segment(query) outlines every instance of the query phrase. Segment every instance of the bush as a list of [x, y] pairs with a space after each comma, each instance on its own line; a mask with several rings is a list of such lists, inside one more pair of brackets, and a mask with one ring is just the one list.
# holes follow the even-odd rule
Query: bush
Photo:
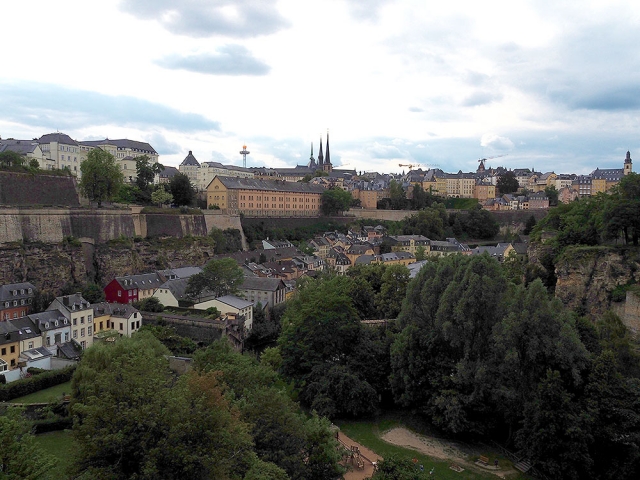
[[27, 370], [27, 372], [35, 376], [36, 375], [38, 375], [47, 372], [48, 370], [43, 369], [35, 367], [29, 367]]
[[51, 418], [42, 420], [37, 420], [33, 422], [33, 432], [35, 435], [54, 431], [58, 431], [67, 429], [71, 429], [73, 425], [73, 419], [69, 417], [55, 417]]
[[61, 384], [70, 381], [76, 366], [75, 365], [59, 370], [53, 370], [7, 384], [0, 387], [0, 401], [9, 401], [13, 399], [31, 394], [41, 390]]

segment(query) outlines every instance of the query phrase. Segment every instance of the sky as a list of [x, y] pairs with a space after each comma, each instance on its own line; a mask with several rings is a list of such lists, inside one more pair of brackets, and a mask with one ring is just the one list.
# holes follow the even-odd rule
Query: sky
[[77, 140], [129, 138], [150, 143], [159, 152], [161, 164], [177, 166], [191, 150], [198, 160], [242, 165], [241, 147], [248, 146], [247, 166], [290, 167], [308, 162], [312, 141], [315, 157], [329, 130], [332, 164], [359, 171], [400, 172], [412, 165], [454, 172], [476, 170], [479, 158], [489, 158], [485, 165], [583, 174], [599, 168], [621, 168], [627, 149], [640, 160], [640, 2], [608, 0], [466, 1], [392, 0], [134, 0], [23, 0], [2, 2], [0, 85], [0, 138], [32, 139], [58, 130]]

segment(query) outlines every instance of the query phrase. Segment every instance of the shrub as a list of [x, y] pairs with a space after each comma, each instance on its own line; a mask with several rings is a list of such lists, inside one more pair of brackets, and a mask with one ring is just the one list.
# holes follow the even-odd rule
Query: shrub
[[0, 387], [0, 401], [9, 401], [13, 399], [31, 394], [44, 389], [70, 381], [76, 366], [74, 365], [60, 370], [53, 370], [7, 384]]
[[36, 375], [38, 375], [47, 372], [48, 370], [43, 369], [35, 367], [29, 367], [27, 370], [27, 372], [35, 376]]

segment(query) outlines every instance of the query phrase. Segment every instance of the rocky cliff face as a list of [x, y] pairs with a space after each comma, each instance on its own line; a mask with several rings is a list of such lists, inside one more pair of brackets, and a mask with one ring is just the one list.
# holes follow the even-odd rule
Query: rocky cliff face
[[592, 316], [599, 316], [611, 308], [611, 295], [616, 287], [633, 283], [640, 283], [640, 251], [636, 248], [586, 247], [573, 247], [566, 250], [555, 263], [555, 272], [557, 279], [555, 293], [568, 307], [577, 308]]
[[136, 241], [125, 239], [116, 240], [87, 249], [76, 240], [54, 243], [13, 243], [0, 245], [0, 284], [28, 281], [32, 283], [42, 292], [58, 295], [65, 285], [95, 282], [103, 286], [116, 276], [148, 272], [161, 269], [205, 264], [214, 255], [214, 241], [208, 237], [187, 237], [182, 239], [172, 238], [156, 239], [145, 241]]
[[97, 284], [104, 285], [117, 276], [148, 272], [160, 269], [173, 268], [188, 266], [203, 266], [214, 254], [214, 241], [208, 237], [186, 237], [181, 239], [175, 238], [169, 238], [135, 241], [128, 239], [117, 240], [96, 246], [94, 257], [95, 279]]
[[71, 244], [66, 242], [55, 244], [33, 243], [21, 243], [7, 244], [0, 246], [0, 283], [13, 283], [29, 281], [44, 292], [58, 293], [66, 284], [85, 283], [87, 275], [82, 248], [79, 244]]

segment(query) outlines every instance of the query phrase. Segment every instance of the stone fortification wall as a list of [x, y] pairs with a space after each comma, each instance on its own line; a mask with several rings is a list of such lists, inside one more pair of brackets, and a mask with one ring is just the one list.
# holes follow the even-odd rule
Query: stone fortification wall
[[221, 230], [230, 229], [235, 229], [240, 231], [242, 242], [242, 246], [243, 250], [248, 250], [248, 246], [241, 223], [241, 219], [239, 215], [224, 215], [214, 210], [204, 210], [203, 213], [207, 232], [210, 232], [214, 227]]
[[141, 223], [146, 224], [145, 231], [136, 232], [139, 236], [150, 237], [171, 236], [181, 238], [188, 235], [193, 236], [206, 236], [208, 232], [204, 216], [200, 215], [143, 214], [140, 215]]
[[76, 207], [80, 205], [78, 194], [76, 188], [76, 178], [69, 176], [35, 175], [27, 173], [0, 172], [0, 205], [19, 206], [45, 205], [50, 206]]
[[121, 236], [132, 237], [136, 234], [130, 212], [119, 210], [104, 210], [98, 211], [86, 209], [44, 209], [5, 208], [0, 210], [0, 243], [21, 242], [32, 242], [59, 243], [66, 237], [89, 238], [98, 243], [102, 243]]
[[417, 211], [407, 210], [388, 210], [366, 209], [352, 209], [344, 214], [347, 216], [358, 218], [393, 221], [398, 221], [417, 213]]
[[624, 323], [630, 330], [636, 334], [640, 334], [640, 294], [632, 291], [627, 291], [624, 307], [624, 311], [622, 315], [620, 315]]

